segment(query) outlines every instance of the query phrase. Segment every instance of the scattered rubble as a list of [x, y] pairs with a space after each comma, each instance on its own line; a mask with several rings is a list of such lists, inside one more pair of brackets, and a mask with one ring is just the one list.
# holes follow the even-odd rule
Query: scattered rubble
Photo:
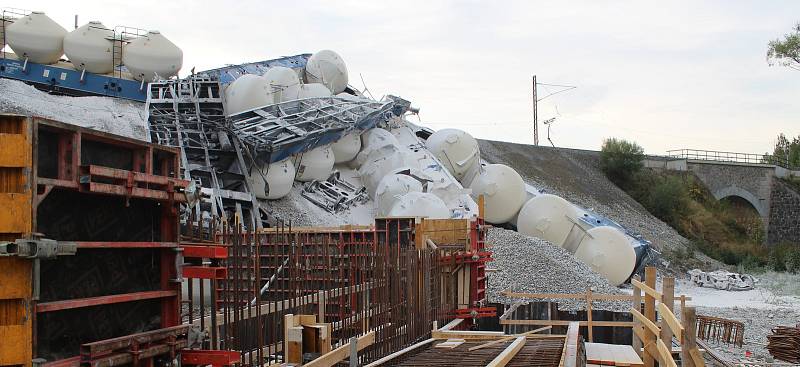
[[699, 269], [694, 269], [688, 272], [693, 283], [698, 286], [711, 287], [722, 290], [736, 291], [749, 290], [754, 288], [757, 279], [751, 275], [728, 272], [723, 270], [719, 270], [711, 272], [705, 272]]
[[[623, 294], [619, 289], [609, 284], [604, 277], [596, 273], [587, 265], [579, 261], [565, 250], [546, 241], [533, 237], [529, 237], [514, 231], [498, 228], [490, 228], [487, 235], [487, 241], [492, 247], [494, 261], [488, 264], [497, 271], [490, 272], [487, 293], [490, 302], [512, 303], [518, 300], [503, 296], [500, 292], [507, 291], [534, 293], [584, 293], [591, 288], [593, 292], [605, 294]], [[620, 301], [596, 301], [592, 304], [594, 309], [622, 312], [630, 310], [630, 302]], [[585, 309], [585, 300], [553, 300], [559, 303], [559, 309], [568, 311]]]

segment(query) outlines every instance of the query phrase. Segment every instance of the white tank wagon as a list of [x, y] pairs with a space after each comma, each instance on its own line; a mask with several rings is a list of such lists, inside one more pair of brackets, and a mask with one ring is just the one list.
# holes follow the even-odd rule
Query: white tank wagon
[[267, 70], [263, 76], [267, 82], [269, 87], [269, 98], [274, 103], [279, 103], [299, 99], [302, 86], [298, 74], [291, 68], [279, 66], [275, 66]]
[[392, 217], [424, 217], [432, 219], [448, 219], [452, 217], [451, 211], [444, 202], [437, 196], [431, 193], [415, 192], [409, 192], [398, 197], [389, 210], [387, 216]]
[[604, 276], [612, 285], [619, 285], [625, 282], [631, 275], [636, 265], [637, 257], [629, 237], [619, 230], [610, 226], [601, 226], [587, 230], [574, 255], [588, 265], [596, 272]]
[[333, 94], [337, 94], [341, 93], [347, 88], [348, 82], [348, 73], [346, 65], [344, 61], [336, 52], [329, 50], [323, 50], [313, 54], [308, 60], [305, 69], [305, 79], [307, 83], [319, 83], [324, 85]]
[[361, 167], [366, 162], [367, 158], [372, 151], [390, 145], [399, 146], [400, 144], [395, 136], [390, 132], [382, 128], [373, 128], [361, 134], [361, 149], [354, 160], [350, 162], [354, 168]]
[[411, 167], [415, 165], [411, 152], [401, 146], [391, 145], [388, 145], [372, 150], [368, 156], [364, 164], [359, 167], [358, 172], [369, 196], [375, 198], [376, 192], [380, 182], [383, 178], [399, 169], [403, 169]]
[[387, 216], [394, 205], [401, 196], [410, 192], [423, 192], [423, 184], [417, 179], [408, 175], [396, 173], [387, 175], [380, 182], [376, 191], [375, 201], [377, 208], [377, 216], [382, 217]]
[[67, 30], [62, 27], [42, 12], [33, 12], [7, 25], [5, 29], [5, 36], [9, 46], [20, 59], [26, 59], [32, 62], [42, 64], [52, 64], [58, 62], [63, 54], [63, 42], [64, 38], [67, 34]]
[[573, 227], [578, 214], [577, 209], [571, 204], [559, 196], [547, 194], [542, 194], [532, 198], [522, 206], [517, 223], [517, 228], [519, 232], [529, 236], [537, 237], [548, 241], [557, 246], [563, 246]]
[[297, 174], [295, 180], [303, 182], [308, 182], [316, 180], [323, 181], [327, 179], [332, 174], [335, 158], [330, 146], [321, 146], [299, 154], [295, 155], [293, 159]]
[[426, 141], [426, 146], [448, 170], [456, 179], [464, 185], [468, 185], [478, 171], [480, 164], [480, 153], [478, 143], [471, 135], [461, 130], [455, 129], [444, 129], [434, 132]]
[[132, 75], [134, 79], [147, 82], [159, 79], [167, 79], [177, 75], [182, 66], [183, 60], [183, 54], [182, 50], [156, 30], [151, 30], [146, 35], [136, 38], [124, 47], [122, 58], [124, 64]]
[[225, 89], [225, 111], [228, 116], [233, 115], [256, 108], [274, 103], [271, 97], [271, 88], [267, 79], [263, 77], [253, 74], [245, 74], [238, 78]]
[[398, 141], [410, 154], [410, 167], [418, 171], [420, 175], [431, 181], [427, 183], [427, 192], [434, 194], [444, 201], [448, 208], [452, 210], [455, 218], [470, 218], [478, 215], [478, 207], [476, 202], [470, 195], [470, 190], [465, 188], [448, 170], [426, 146], [414, 132], [406, 120], [401, 123], [396, 123], [392, 126], [391, 131]]
[[352, 132], [345, 135], [331, 145], [331, 148], [334, 154], [336, 164], [340, 164], [349, 162], [353, 160], [361, 150], [362, 143], [360, 134], [357, 132]]
[[0, 49], [4, 48], [7, 44], [6, 35], [6, 27], [13, 23], [16, 19], [14, 16], [8, 15], [0, 13], [0, 42], [2, 42], [2, 46], [0, 46]]
[[261, 168], [253, 167], [250, 173], [250, 178], [253, 185], [253, 190], [256, 197], [263, 200], [273, 200], [285, 197], [291, 190], [296, 174], [296, 169], [293, 163], [288, 159], [281, 161], [272, 163]]
[[113, 61], [114, 35], [114, 31], [106, 27], [100, 21], [90, 21], [90, 22], [74, 30], [66, 35], [63, 40], [64, 53], [73, 65], [76, 70], [85, 70], [92, 73], [103, 74], [112, 72], [114, 68]]
[[524, 203], [526, 198], [525, 185], [521, 176], [513, 169], [505, 165], [499, 164], [490, 164], [480, 168], [479, 172], [472, 181], [469, 187], [472, 191], [472, 196], [476, 201], [482, 194], [484, 197], [484, 219], [490, 223], [499, 224], [511, 221], [521, 208]]
[[309, 84], [304, 84], [300, 87], [299, 96], [300, 99], [307, 98], [313, 98], [328, 97], [332, 95], [330, 91], [327, 87], [322, 84], [318, 83], [311, 83]]

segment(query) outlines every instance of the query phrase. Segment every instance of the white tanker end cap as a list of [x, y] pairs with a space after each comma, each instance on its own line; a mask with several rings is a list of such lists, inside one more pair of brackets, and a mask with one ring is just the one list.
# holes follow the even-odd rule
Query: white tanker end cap
[[587, 264], [597, 273], [607, 278], [610, 284], [619, 285], [626, 281], [633, 272], [636, 262], [636, 254], [627, 236], [616, 228], [608, 226], [602, 226], [589, 229], [575, 253], [576, 258]]

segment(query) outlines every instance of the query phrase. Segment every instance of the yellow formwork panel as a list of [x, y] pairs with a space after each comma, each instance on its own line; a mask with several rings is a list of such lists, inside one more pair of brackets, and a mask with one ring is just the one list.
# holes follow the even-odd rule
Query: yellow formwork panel
[[[33, 165], [32, 160], [32, 126], [29, 118], [16, 115], [0, 115], [0, 182], [0, 240], [14, 240], [32, 232], [32, 191], [31, 174]], [[31, 297], [32, 261], [13, 257], [0, 257], [0, 366], [17, 365], [30, 367], [32, 357], [32, 322]]]

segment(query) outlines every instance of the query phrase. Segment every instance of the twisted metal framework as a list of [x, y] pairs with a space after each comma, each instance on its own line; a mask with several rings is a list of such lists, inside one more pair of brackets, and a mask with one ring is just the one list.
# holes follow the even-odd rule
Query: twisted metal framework
[[391, 116], [395, 102], [391, 100], [376, 101], [364, 98], [344, 98], [343, 97], [324, 97], [300, 99], [267, 106], [243, 112], [229, 117], [230, 131], [255, 152], [255, 157], [268, 162], [280, 161], [294, 154], [336, 141], [343, 135], [355, 129], [361, 130], [373, 127], [376, 123]]

